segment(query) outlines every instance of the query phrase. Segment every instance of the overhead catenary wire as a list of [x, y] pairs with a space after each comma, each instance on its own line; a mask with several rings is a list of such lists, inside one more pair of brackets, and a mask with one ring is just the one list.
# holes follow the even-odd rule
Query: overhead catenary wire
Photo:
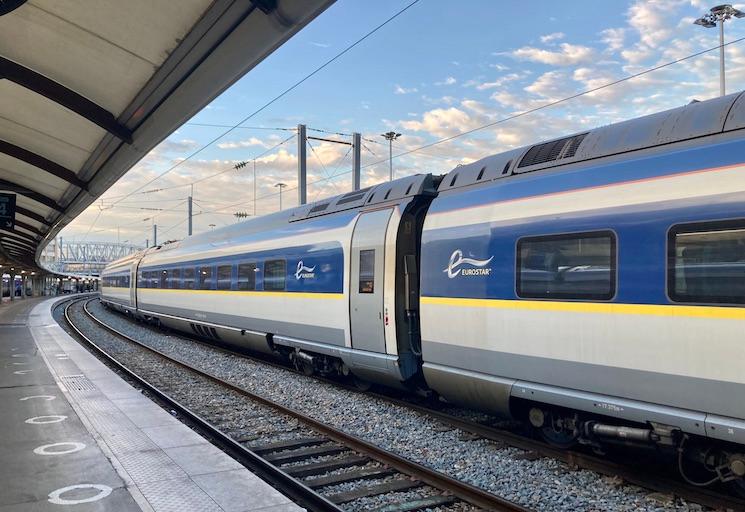
[[172, 171], [236, 129], [278, 101], [337, 60], [404, 13], [421, 0], [413, 0], [384, 21], [369, 31], [309, 73], [284, 90], [279, 94], [245, 117], [191, 153], [186, 157], [151, 179], [128, 194], [123, 197], [128, 197], [161, 178]]
[[[633, 79], [702, 55], [718, 49], [722, 46], [718, 45], [685, 56], [606, 83], [557, 100], [551, 101], [543, 105], [520, 112], [500, 119], [418, 147], [410, 150], [395, 154], [391, 158], [397, 158], [424, 150], [446, 142], [454, 140], [487, 128], [488, 128], [558, 105], [577, 98]], [[388, 162], [388, 158], [362, 166], [366, 168]], [[745, 36], [725, 43], [723, 46], [732, 45], [745, 40]]]

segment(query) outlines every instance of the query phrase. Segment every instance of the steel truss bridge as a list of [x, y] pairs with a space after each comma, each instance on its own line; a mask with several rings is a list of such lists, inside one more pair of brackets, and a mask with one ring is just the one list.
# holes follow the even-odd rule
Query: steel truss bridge
[[105, 266], [110, 262], [141, 250], [143, 247], [122, 243], [86, 242], [78, 242], [58, 241], [49, 245], [42, 258], [43, 265], [48, 269], [59, 274], [94, 277], [98, 277]]

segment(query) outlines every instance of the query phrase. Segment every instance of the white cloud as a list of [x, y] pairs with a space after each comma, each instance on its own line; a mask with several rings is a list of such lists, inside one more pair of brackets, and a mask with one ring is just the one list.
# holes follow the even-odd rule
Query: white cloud
[[402, 121], [400, 124], [404, 129], [414, 131], [424, 131], [432, 134], [438, 137], [448, 137], [476, 127], [479, 123], [470, 115], [464, 111], [454, 107], [446, 109], [434, 109], [424, 113], [422, 117], [421, 121]]
[[228, 141], [216, 144], [219, 149], [233, 149], [253, 147], [257, 146], [264, 147], [268, 147], [263, 141], [255, 137], [250, 137], [249, 139], [237, 141]]
[[574, 65], [590, 61], [594, 58], [595, 54], [594, 50], [590, 47], [565, 43], [561, 43], [559, 51], [553, 51], [530, 47], [523, 47], [511, 52], [513, 56], [519, 59], [524, 60], [557, 66], [567, 66]]
[[396, 84], [394, 89], [394, 93], [400, 95], [414, 93], [419, 91], [416, 87], [406, 88], [398, 84]]
[[329, 48], [331, 45], [327, 43], [317, 42], [313, 42], [315, 41], [311, 42], [311, 45], [322, 48]]
[[439, 86], [448, 85], [453, 85], [457, 83], [457, 79], [451, 76], [448, 76], [447, 78], [442, 81], [438, 82], [435, 82], [435, 85]]
[[509, 82], [517, 80], [524, 77], [525, 73], [521, 74], [515, 73], [511, 73], [506, 75], [505, 75], [492, 82], [485, 82], [478, 85], [476, 87], [477, 90], [486, 90], [500, 87]]
[[565, 34], [561, 32], [557, 32], [549, 34], [540, 37], [541, 42], [546, 43], [547, 43], [562, 39], [565, 37]]
[[626, 30], [623, 28], [611, 28], [601, 31], [600, 33], [602, 40], [606, 45], [609, 52], [616, 52], [624, 47], [624, 43]]

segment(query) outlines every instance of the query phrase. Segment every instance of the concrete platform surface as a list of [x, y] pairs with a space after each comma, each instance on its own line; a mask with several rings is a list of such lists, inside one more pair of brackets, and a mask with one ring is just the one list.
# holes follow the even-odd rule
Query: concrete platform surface
[[49, 299], [28, 299], [0, 305], [0, 430], [0, 512], [69, 510], [80, 511], [143, 511], [287, 512], [304, 510], [159, 407], [116, 375], [68, 335], [52, 318], [51, 308], [60, 298]]

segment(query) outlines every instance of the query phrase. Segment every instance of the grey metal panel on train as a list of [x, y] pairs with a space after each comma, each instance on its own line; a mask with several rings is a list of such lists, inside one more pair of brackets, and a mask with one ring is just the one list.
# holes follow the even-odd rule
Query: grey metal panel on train
[[210, 313], [207, 318], [200, 318], [195, 315], [198, 313], [204, 315], [202, 311], [150, 304], [140, 301], [139, 308], [140, 312], [147, 314], [158, 314], [162, 313], [182, 318], [191, 322], [258, 331], [262, 331], [266, 333], [280, 333], [294, 337], [322, 340], [331, 345], [343, 346], [345, 341], [344, 331], [340, 329], [316, 326], [280, 321], [271, 321], [260, 318], [253, 317], [248, 314], [241, 316], [228, 315], [217, 313]]
[[301, 206], [291, 210], [290, 221], [297, 221], [329, 214], [341, 211], [372, 206], [384, 203], [393, 203], [419, 195], [428, 195], [436, 193], [432, 176], [428, 174], [417, 174], [376, 185], [306, 205]]
[[512, 168], [519, 159], [526, 152], [525, 148], [520, 148], [484, 158], [472, 163], [459, 166], [452, 170], [440, 183], [438, 187], [438, 192], [442, 192], [509, 176]]
[[502, 378], [520, 379], [530, 375], [540, 375], [548, 385], [591, 392], [606, 395], [670, 405], [677, 408], [701, 411], [733, 417], [743, 413], [741, 405], [732, 403], [731, 396], [745, 396], [745, 385], [736, 383], [632, 369], [522, 355], [440, 343], [422, 340], [425, 362], [470, 370]]
[[645, 423], [649, 421], [677, 427], [686, 432], [701, 435], [706, 435], [705, 423], [706, 414], [699, 412], [653, 404], [646, 402], [626, 399], [553, 386], [522, 381], [517, 381], [512, 388], [512, 397], [556, 405], [576, 410], [581, 410], [624, 420]]
[[[457, 167], [449, 172], [440, 184], [439, 191], [485, 182], [508, 175], [525, 173], [582, 162], [699, 138], [724, 132], [745, 128], [745, 93], [741, 92], [700, 102], [695, 101], [681, 107], [567, 136], [542, 142], [485, 158], [467, 165]], [[531, 148], [559, 140], [571, 138], [586, 133], [573, 156], [566, 157], [520, 167], [520, 162]], [[509, 171], [503, 176], [504, 168], [499, 169], [499, 163], [503, 166], [510, 161]], [[475, 179], [484, 166], [488, 172], [479, 180]], [[448, 187], [455, 174], [459, 175], [454, 187]], [[493, 175], [497, 171], [501, 172], [499, 176]]]
[[510, 407], [511, 389], [516, 380], [497, 377], [490, 375], [433, 363], [425, 362], [422, 366], [425, 379], [429, 386], [453, 403], [463, 404], [493, 413], [505, 417], [511, 417]]
[[397, 387], [401, 388], [401, 383], [404, 379], [397, 364], [398, 356], [381, 353], [376, 353], [339, 346], [334, 346], [302, 339], [285, 336], [274, 336], [273, 340], [275, 344], [282, 345], [339, 358], [358, 376], [376, 383]]
[[712, 415], [708, 415], [706, 419], [706, 435], [711, 438], [742, 444], [745, 444], [745, 421], [733, 418]]

